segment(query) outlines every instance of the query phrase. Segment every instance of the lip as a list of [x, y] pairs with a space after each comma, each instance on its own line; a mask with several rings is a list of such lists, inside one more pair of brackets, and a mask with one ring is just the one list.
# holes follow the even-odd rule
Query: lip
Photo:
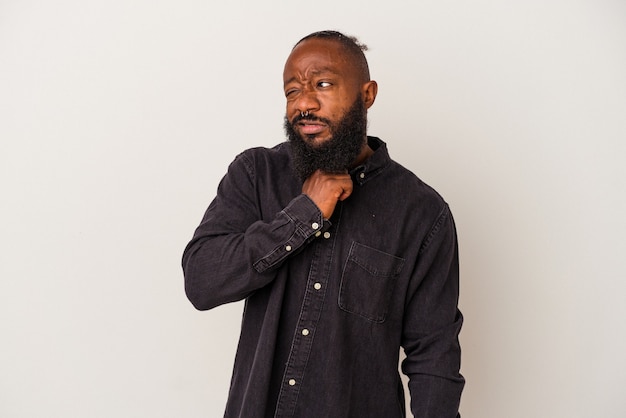
[[326, 129], [326, 125], [322, 123], [306, 121], [302, 121], [298, 123], [299, 130], [302, 134], [309, 135], [314, 135], [318, 134], [322, 132]]

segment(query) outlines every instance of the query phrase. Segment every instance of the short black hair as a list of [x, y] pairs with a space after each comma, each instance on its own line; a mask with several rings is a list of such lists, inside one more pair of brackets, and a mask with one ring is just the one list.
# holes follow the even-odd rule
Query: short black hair
[[332, 40], [341, 44], [348, 54], [350, 54], [356, 64], [361, 70], [366, 82], [370, 80], [370, 76], [368, 63], [364, 53], [368, 49], [367, 45], [363, 44], [355, 37], [346, 35], [338, 31], [330, 30], [325, 30], [312, 33], [299, 40], [294, 46], [294, 48], [304, 41], [312, 38]]

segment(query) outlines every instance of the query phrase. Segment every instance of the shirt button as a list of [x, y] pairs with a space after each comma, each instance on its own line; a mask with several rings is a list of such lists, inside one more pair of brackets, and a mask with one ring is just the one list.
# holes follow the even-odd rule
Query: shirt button
[[316, 283], [315, 282], [314, 287], [316, 290], [320, 290], [322, 286], [320, 283]]
[[365, 173], [363, 172], [362, 173], [361, 172], [359, 176], [361, 179], [365, 178]]
[[309, 330], [307, 329], [303, 329], [302, 331], [302, 335], [304, 336], [308, 336], [309, 334]]
[[311, 227], [315, 230], [319, 229], [319, 224], [317, 222], [313, 222], [315, 223], [312, 223]]
[[330, 238], [331, 234], [329, 232], [325, 232], [324, 234], [324, 238], [326, 239]]
[[321, 231], [317, 231], [315, 235], [317, 237], [318, 237], [323, 233]]
[[290, 386], [294, 386], [296, 383], [295, 379], [290, 379], [288, 382], [288, 383]]
[[292, 247], [290, 245], [286, 245], [288, 246], [285, 246], [285, 250], [288, 251], [288, 252], [292, 250]]

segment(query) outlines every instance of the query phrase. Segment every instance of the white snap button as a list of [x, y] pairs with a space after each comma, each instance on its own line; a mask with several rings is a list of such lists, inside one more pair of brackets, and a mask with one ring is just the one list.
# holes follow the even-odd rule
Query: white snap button
[[314, 287], [316, 290], [320, 290], [322, 286], [320, 283], [316, 283], [315, 282]]
[[290, 386], [294, 386], [296, 383], [295, 379], [290, 379], [289, 382], [288, 382]]
[[330, 238], [331, 234], [329, 232], [325, 232], [324, 234], [324, 238], [326, 239]]
[[303, 329], [302, 331], [302, 335], [307, 336], [309, 335], [309, 330], [307, 329]]
[[285, 248], [285, 250], [289, 252], [290, 251], [292, 250], [292, 247], [289, 245], [288, 244]]
[[315, 222], [310, 226], [315, 230], [319, 229], [319, 224]]

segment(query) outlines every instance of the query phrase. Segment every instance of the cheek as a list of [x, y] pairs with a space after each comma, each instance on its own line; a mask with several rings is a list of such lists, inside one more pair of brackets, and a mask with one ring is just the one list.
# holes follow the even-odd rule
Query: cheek
[[332, 120], [336, 121], [342, 119], [344, 115], [348, 112], [352, 104], [353, 100], [346, 97], [342, 97], [333, 101], [328, 103], [326, 107], [326, 111]]
[[291, 101], [287, 101], [285, 109], [286, 113], [286, 115], [290, 121], [295, 117], [298, 112], [296, 111], [295, 107], [295, 103]]

